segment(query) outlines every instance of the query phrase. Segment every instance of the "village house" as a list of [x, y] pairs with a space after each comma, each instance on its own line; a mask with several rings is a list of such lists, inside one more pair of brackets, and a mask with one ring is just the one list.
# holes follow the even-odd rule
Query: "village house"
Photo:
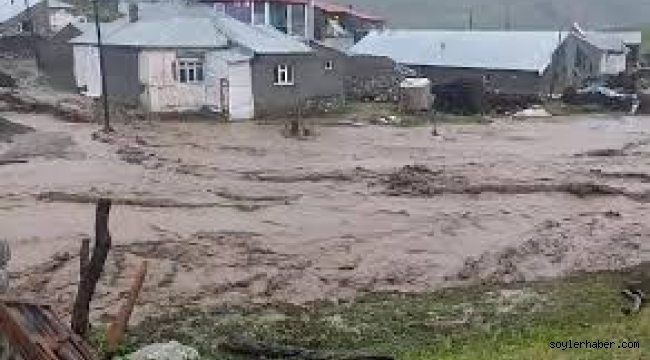
[[57, 33], [66, 26], [71, 23], [85, 22], [86, 18], [77, 14], [77, 12], [73, 6], [65, 2], [57, 0], [31, 0], [27, 2], [20, 0], [0, 0], [0, 37], [28, 35], [34, 35], [47, 37]]
[[9, 37], [13, 36], [34, 34], [38, 35], [45, 36], [51, 32], [49, 11], [48, 4], [46, 0], [28, 2], [29, 8], [24, 1], [8, 0], [0, 0], [0, 37]]
[[350, 49], [350, 54], [361, 55], [386, 56], [417, 71], [421, 75], [429, 78], [434, 85], [442, 85], [461, 80], [474, 80], [483, 82], [487, 88], [498, 94], [520, 96], [545, 96], [552, 93], [561, 93], [567, 86], [581, 86], [587, 80], [617, 75], [625, 71], [629, 52], [622, 39], [628, 39], [633, 47], [634, 36], [623, 34], [572, 31], [568, 32], [538, 31], [449, 31], [427, 30], [387, 30], [373, 32]]
[[383, 18], [363, 13], [350, 6], [342, 6], [321, 1], [307, 0], [251, 0], [245, 1], [223, 0], [200, 0], [211, 5], [215, 12], [224, 13], [248, 24], [255, 25], [270, 25], [287, 34], [304, 38], [308, 40], [316, 40], [328, 45], [343, 49], [348, 48], [371, 30], [383, 29], [385, 22]]
[[[142, 106], [145, 110], [160, 113], [194, 111], [206, 109], [223, 113], [235, 120], [286, 114], [309, 104], [319, 108], [340, 107], [344, 101], [342, 66], [326, 49], [313, 48], [269, 26], [251, 26], [225, 15], [208, 15], [204, 12], [188, 12], [186, 8], [156, 7], [157, 11], [140, 13], [136, 6], [132, 6], [128, 19], [103, 25], [103, 42], [105, 46], [107, 94], [114, 100]], [[95, 31], [85, 31], [82, 35], [71, 40], [74, 50], [74, 72], [78, 88], [87, 96], [98, 97], [102, 91]], [[166, 11], [177, 13], [176, 17], [166, 17]]]

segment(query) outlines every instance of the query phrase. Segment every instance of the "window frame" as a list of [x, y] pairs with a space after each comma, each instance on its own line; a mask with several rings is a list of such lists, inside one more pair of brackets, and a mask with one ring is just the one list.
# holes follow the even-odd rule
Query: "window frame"
[[295, 73], [294, 66], [290, 64], [277, 64], [274, 69], [274, 85], [279, 86], [295, 86]]
[[193, 85], [205, 83], [205, 64], [201, 59], [193, 58], [180, 58], [175, 60], [172, 67], [174, 79], [177, 83]]

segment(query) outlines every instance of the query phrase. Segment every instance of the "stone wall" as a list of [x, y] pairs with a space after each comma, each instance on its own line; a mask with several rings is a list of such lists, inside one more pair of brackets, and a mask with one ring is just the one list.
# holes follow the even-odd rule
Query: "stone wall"
[[346, 97], [351, 100], [358, 101], [395, 102], [399, 101], [399, 86], [401, 82], [405, 77], [398, 71], [396, 63], [388, 58], [387, 57], [363, 56], [349, 56], [346, 68], [346, 72], [344, 81]]

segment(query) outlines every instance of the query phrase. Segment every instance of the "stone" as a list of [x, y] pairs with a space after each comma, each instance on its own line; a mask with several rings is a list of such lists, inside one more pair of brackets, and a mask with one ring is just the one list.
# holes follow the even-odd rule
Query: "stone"
[[168, 343], [151, 344], [142, 348], [136, 352], [131, 354], [126, 357], [127, 360], [199, 360], [200, 358], [198, 351], [193, 348], [186, 346], [175, 341], [172, 341]]

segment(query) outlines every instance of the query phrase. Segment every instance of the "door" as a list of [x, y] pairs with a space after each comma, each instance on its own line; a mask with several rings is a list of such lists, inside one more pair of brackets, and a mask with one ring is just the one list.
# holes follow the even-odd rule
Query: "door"
[[228, 79], [222, 78], [221, 78], [219, 83], [220, 95], [221, 113], [227, 116], [228, 115], [229, 103], [229, 84]]

